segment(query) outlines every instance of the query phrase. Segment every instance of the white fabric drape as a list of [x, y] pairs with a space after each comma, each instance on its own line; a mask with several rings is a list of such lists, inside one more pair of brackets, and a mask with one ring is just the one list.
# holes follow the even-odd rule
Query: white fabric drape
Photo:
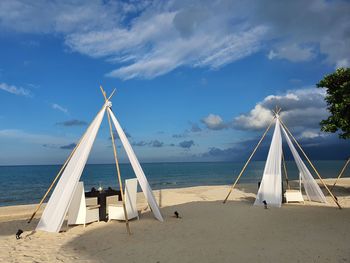
[[275, 206], [280, 207], [282, 202], [282, 196], [281, 173], [282, 151], [282, 140], [280, 127], [280, 123], [277, 118], [275, 125], [275, 128], [272, 139], [262, 179], [257, 195], [254, 205], [262, 205], [264, 200], [266, 201], [269, 206]]
[[154, 215], [159, 221], [163, 221], [163, 218], [161, 214], [157, 203], [145, 175], [137, 158], [124, 132], [112, 111], [109, 107], [107, 112], [109, 112], [114, 125], [121, 141], [137, 178], [141, 188], [150, 207]]
[[75, 152], [68, 163], [61, 176], [47, 204], [40, 220], [35, 230], [41, 230], [49, 232], [59, 232], [60, 230], [67, 212], [76, 187], [80, 178], [86, 163], [93, 144], [105, 113], [106, 105], [104, 106], [95, 118], [87, 130]]
[[282, 125], [282, 129], [286, 139], [289, 147], [291, 151], [297, 166], [301, 177], [304, 188], [309, 200], [325, 203], [327, 202], [325, 197], [322, 191], [309, 171], [299, 155], [290, 138], [283, 126]]

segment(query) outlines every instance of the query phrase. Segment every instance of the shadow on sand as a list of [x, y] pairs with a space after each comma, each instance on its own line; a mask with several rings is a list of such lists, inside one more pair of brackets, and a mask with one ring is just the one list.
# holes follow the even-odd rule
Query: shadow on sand
[[39, 219], [33, 219], [31, 223], [29, 224], [26, 222], [29, 220], [25, 219], [20, 219], [22, 220], [18, 220], [6, 221], [0, 222], [2, 231], [1, 229], [0, 234], [2, 236], [9, 236], [13, 235], [14, 239], [15, 237], [15, 235], [18, 229], [22, 229], [24, 231], [34, 231], [39, 221]]
[[[163, 208], [162, 212], [165, 218], [163, 223], [156, 221], [150, 212], [141, 215], [140, 220], [130, 221], [132, 236], [127, 235], [124, 222], [111, 222], [102, 227], [92, 228], [87, 227], [85, 232], [61, 248], [73, 250], [82, 258], [104, 262], [187, 262], [231, 262], [234, 257], [238, 262], [247, 261], [280, 262], [282, 257], [284, 262], [338, 262], [350, 256], [347, 245], [350, 241], [350, 235], [344, 235], [344, 230], [349, 228], [350, 209], [339, 210], [329, 207], [285, 206], [281, 209], [273, 208], [266, 210], [261, 207], [255, 207], [251, 205], [251, 199], [247, 198], [246, 202], [229, 201], [225, 205], [221, 201], [211, 202], [195, 202]], [[182, 218], [178, 219], [172, 216], [175, 210], [179, 212]], [[332, 239], [332, 245], [327, 241]]]

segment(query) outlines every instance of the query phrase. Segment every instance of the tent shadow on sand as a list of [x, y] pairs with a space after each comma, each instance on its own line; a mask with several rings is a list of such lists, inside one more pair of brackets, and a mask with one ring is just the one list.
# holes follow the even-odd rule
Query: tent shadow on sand
[[[241, 196], [237, 197], [234, 201], [241, 202], [247, 202], [253, 205], [255, 201], [256, 197], [256, 191], [257, 191], [254, 184], [250, 184], [249, 186], [245, 185], [241, 187], [237, 185], [236, 189], [241, 191], [245, 193], [246, 194], [254, 194], [254, 196]], [[305, 196], [305, 201], [307, 205], [306, 207], [302, 204], [300, 203], [288, 203], [290, 204], [283, 203], [282, 206], [286, 206], [286, 205], [290, 206], [297, 205], [297, 206], [301, 205], [305, 207], [305, 208], [315, 206], [316, 207], [335, 207], [329, 195], [327, 195], [327, 192], [324, 186], [319, 184], [320, 187], [325, 194], [325, 195], [328, 200], [328, 205], [308, 200]], [[350, 187], [345, 186], [335, 185], [332, 189], [333, 194], [338, 198], [340, 197], [341, 198], [346, 197], [350, 195]], [[296, 187], [299, 183], [294, 180], [289, 182], [291, 188]], [[285, 190], [287, 189], [287, 185], [283, 184], [283, 189]], [[343, 207], [343, 209], [348, 209], [348, 207]], [[342, 203], [342, 199], [339, 200], [339, 202]], [[329, 184], [328, 187], [330, 187]]]
[[28, 232], [34, 231], [36, 226], [39, 221], [39, 219], [33, 219], [33, 221], [31, 224], [27, 224], [28, 219], [17, 219], [19, 220], [4, 221], [0, 222], [1, 227], [0, 236], [13, 236], [15, 239], [15, 235], [18, 229], [21, 229], [26, 232], [25, 233], [26, 235], [30, 233]]
[[[341, 185], [337, 185], [333, 187], [332, 191], [335, 195], [335, 196], [339, 197], [340, 196], [349, 196], [350, 194], [350, 187], [340, 186]], [[322, 190], [326, 189], [322, 186], [320, 186]]]
[[[240, 197], [238, 201], [245, 202], [249, 203], [249, 204], [253, 205], [254, 202], [256, 198], [251, 196], [247, 196], [243, 197]], [[232, 202], [231, 200], [230, 202]]]
[[[239, 262], [259, 260], [266, 262], [278, 262], [282, 257], [284, 262], [295, 262], [299, 260], [306, 262], [336, 262], [349, 257], [347, 245], [350, 241], [350, 235], [344, 235], [344, 230], [348, 228], [349, 224], [345, 218], [350, 216], [350, 209], [338, 210], [332, 207], [321, 207], [287, 206], [283, 209], [272, 209], [267, 210], [252, 206], [251, 201], [247, 202], [237, 201], [229, 201], [224, 206], [221, 201], [207, 202], [201, 201], [166, 207], [161, 210], [166, 220], [162, 223], [155, 221], [149, 212], [142, 214], [140, 220], [130, 222], [132, 235], [128, 236], [122, 223], [115, 222], [96, 228], [87, 228], [85, 232], [64, 245], [59, 254], [74, 253], [76, 257], [82, 260], [96, 260], [100, 262], [109, 262], [113, 261], [126, 262], [199, 262], [232, 262], [232, 257]], [[171, 216], [175, 210], [179, 211], [183, 219], [177, 219]], [[332, 240], [331, 246], [328, 240]], [[333, 227], [329, 228], [330, 223]]]
[[[0, 222], [1, 227], [0, 236], [10, 236], [15, 234], [18, 229], [21, 229], [25, 231], [26, 236], [30, 231], [34, 231], [36, 226], [39, 221], [39, 218], [34, 218], [30, 224], [27, 224], [28, 219], [6, 220]], [[344, 197], [349, 196], [350, 192], [350, 187], [341, 186], [337, 184], [333, 189], [335, 196], [340, 197]], [[242, 202], [247, 203], [252, 206], [256, 198], [253, 196], [240, 196], [237, 200], [233, 201], [232, 200], [229, 202]], [[255, 185], [251, 184], [250, 186], [241, 186], [243, 187], [238, 186], [237, 189], [247, 194], [256, 194], [256, 189]], [[144, 212], [146, 213], [142, 213], [142, 218], [141, 222], [146, 219], [153, 219], [152, 213], [148, 212]], [[67, 228], [65, 222], [63, 225], [62, 231], [70, 231], [71, 227]], [[162, 194], [160, 193], [158, 197], [158, 201], [161, 205]], [[308, 206], [313, 206], [313, 202], [308, 202], [306, 210]], [[298, 184], [292, 181], [290, 185]], [[324, 187], [320, 186], [323, 191], [325, 191]], [[124, 223], [118, 223], [122, 226]], [[90, 228], [86, 228], [87, 232]], [[125, 226], [122, 230], [123, 231], [125, 230]], [[316, 204], [315, 204], [315, 206], [321, 206]], [[130, 222], [134, 225], [133, 221]], [[345, 206], [343, 209], [347, 209]], [[171, 215], [172, 217], [173, 213], [172, 211]], [[161, 210], [166, 209], [165, 207]], [[159, 206], [162, 207], [162, 205]]]

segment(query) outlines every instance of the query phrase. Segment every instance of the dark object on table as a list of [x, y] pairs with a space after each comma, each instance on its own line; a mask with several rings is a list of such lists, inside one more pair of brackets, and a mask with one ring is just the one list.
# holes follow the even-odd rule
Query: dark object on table
[[16, 240], [21, 239], [21, 235], [23, 232], [23, 230], [19, 229], [18, 230], [16, 234], [16, 239], [18, 239]]
[[174, 214], [176, 218], [182, 218], [178, 215], [180, 214], [176, 211], [175, 210]]
[[97, 191], [93, 186], [91, 189], [91, 192], [96, 192]]
[[108, 189], [100, 192], [95, 190], [96, 191], [85, 192], [85, 197], [97, 197], [98, 204], [100, 205], [99, 212], [99, 219], [102, 221], [107, 221], [106, 209], [106, 205], [107, 201], [106, 200], [107, 196], [119, 195], [118, 196], [118, 200], [122, 202], [121, 193], [119, 190], [113, 190], [113, 189], [109, 187]]
[[268, 209], [266, 200], [263, 201], [264, 207], [266, 209]]

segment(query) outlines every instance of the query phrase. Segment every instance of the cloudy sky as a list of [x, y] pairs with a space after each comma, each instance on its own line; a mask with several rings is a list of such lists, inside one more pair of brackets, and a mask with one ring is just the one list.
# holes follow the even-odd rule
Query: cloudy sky
[[[189, 161], [240, 161], [247, 157], [272, 117], [272, 110], [277, 105], [282, 108], [282, 117], [313, 159], [342, 159], [348, 156], [350, 143], [340, 139], [335, 135], [321, 133], [318, 123], [328, 115], [324, 98], [324, 90], [315, 88], [315, 84], [326, 74], [333, 72], [336, 68], [350, 66], [350, 1], [297, 0], [291, 1], [185, 1], [181, 0], [159, 1], [63, 1], [35, 1], [1, 0], [0, 8], [0, 165], [19, 164], [50, 164], [63, 162], [103, 103], [99, 88], [100, 83], [109, 93], [116, 87], [117, 91], [113, 99], [113, 109], [142, 162]], [[90, 159], [90, 163], [110, 163], [113, 157], [107, 121], [104, 120]], [[269, 136], [257, 158], [265, 159]], [[120, 148], [121, 159], [125, 162], [125, 155]]]

